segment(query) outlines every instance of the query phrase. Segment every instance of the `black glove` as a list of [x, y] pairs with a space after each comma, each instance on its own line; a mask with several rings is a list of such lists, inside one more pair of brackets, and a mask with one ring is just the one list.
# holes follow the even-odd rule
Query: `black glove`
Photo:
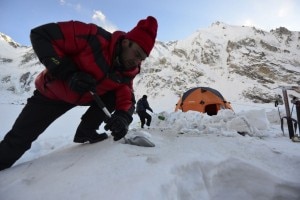
[[130, 116], [127, 112], [123, 111], [117, 111], [106, 121], [106, 125], [104, 127], [105, 130], [111, 130], [112, 133], [110, 134], [114, 137], [114, 141], [117, 141], [124, 137], [127, 134], [129, 125], [132, 121], [132, 116]]
[[45, 58], [42, 62], [49, 71], [49, 72], [52, 76], [54, 78], [62, 80], [66, 80], [73, 74], [78, 71], [76, 64], [70, 59], [66, 57], [65, 58], [51, 57], [47, 57], [49, 58]]
[[91, 75], [84, 72], [77, 72], [72, 75], [69, 80], [69, 85], [71, 89], [72, 90], [81, 94], [82, 94], [89, 91], [94, 90], [96, 87], [97, 82], [96, 81]]

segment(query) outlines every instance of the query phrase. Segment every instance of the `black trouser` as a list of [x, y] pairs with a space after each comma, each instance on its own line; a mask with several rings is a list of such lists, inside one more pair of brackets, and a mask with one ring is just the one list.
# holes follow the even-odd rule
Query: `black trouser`
[[[150, 113], [149, 115], [146, 111], [139, 111], [137, 112], [141, 122], [141, 128], [143, 128], [146, 122], [147, 127], [148, 126], [150, 126], [152, 117], [151, 117]], [[147, 123], [146, 121], [147, 119]]]
[[[0, 170], [10, 167], [30, 148], [33, 141], [37, 139], [40, 134], [44, 132], [47, 127], [54, 121], [58, 118], [76, 105], [71, 104], [60, 101], [54, 101], [47, 98], [43, 96], [37, 91], [35, 91], [33, 96], [27, 100], [27, 103], [19, 115], [14, 124], [11, 130], [7, 133], [3, 139], [0, 144]], [[81, 124], [83, 123], [87, 126], [97, 129], [103, 121], [104, 117], [104, 113], [99, 108], [96, 104], [93, 103], [83, 116]], [[103, 102], [107, 104], [107, 107], [111, 112], [114, 107], [114, 96], [110, 95], [111, 93], [108, 93], [109, 95], [101, 96]]]

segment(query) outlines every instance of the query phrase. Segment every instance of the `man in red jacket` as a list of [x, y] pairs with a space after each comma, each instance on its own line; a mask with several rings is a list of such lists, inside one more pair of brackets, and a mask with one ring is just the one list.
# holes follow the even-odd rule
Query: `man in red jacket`
[[[26, 105], [16, 120], [12, 128], [0, 143], [0, 170], [11, 167], [31, 146], [32, 142], [54, 121], [70, 109], [78, 105], [90, 106], [83, 116], [75, 134], [74, 142], [79, 143], [87, 142], [92, 143], [102, 141], [108, 137], [106, 133], [98, 134], [96, 131], [104, 120], [105, 124], [105, 130], [110, 130], [115, 141], [119, 140], [127, 134], [129, 124], [131, 123], [134, 110], [135, 100], [133, 92], [133, 79], [140, 71], [141, 62], [148, 57], [154, 45], [157, 33], [158, 24], [154, 17], [150, 16], [145, 19], [140, 20], [136, 26], [129, 32], [118, 31], [111, 33], [93, 24], [87, 24], [75, 21], [51, 23], [40, 26], [31, 30], [30, 36], [33, 48], [40, 61], [45, 65], [46, 69], [37, 76], [35, 83], [36, 87], [33, 96], [29, 98]], [[108, 118], [93, 100], [91, 91], [101, 97], [112, 116]]]

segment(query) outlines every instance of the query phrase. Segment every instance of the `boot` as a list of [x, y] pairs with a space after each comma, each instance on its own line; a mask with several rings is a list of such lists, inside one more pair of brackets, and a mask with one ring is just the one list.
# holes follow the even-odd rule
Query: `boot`
[[149, 119], [148, 121], [147, 119], [146, 125], [149, 127], [151, 123], [151, 119]]
[[108, 135], [105, 133], [98, 134], [95, 129], [88, 129], [81, 126], [80, 125], [77, 129], [73, 142], [78, 143], [82, 143], [89, 142], [90, 144], [94, 143], [99, 142], [108, 138]]

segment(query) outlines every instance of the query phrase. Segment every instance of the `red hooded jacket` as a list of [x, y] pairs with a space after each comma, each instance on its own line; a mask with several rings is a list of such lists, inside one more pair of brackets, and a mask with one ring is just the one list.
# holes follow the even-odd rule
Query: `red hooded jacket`
[[[125, 78], [130, 81], [124, 82], [119, 82], [108, 77], [108, 72], [112, 70], [113, 55], [116, 48], [116, 44], [120, 38], [124, 37], [125, 33], [118, 30], [112, 34], [101, 28], [93, 24], [87, 24], [76, 21], [68, 21], [70, 22], [50, 23], [31, 30], [31, 41], [34, 49], [40, 61], [49, 57], [69, 57], [77, 65], [79, 70], [90, 74], [97, 81], [96, 94], [102, 95], [109, 91], [114, 91], [116, 98], [116, 110], [128, 111], [134, 109], [133, 84], [133, 78], [140, 72], [140, 65], [130, 71], [122, 72], [115, 72], [120, 77]], [[49, 79], [47, 68], [37, 76], [35, 83], [37, 90], [50, 99], [64, 101], [72, 104], [81, 105], [90, 103], [93, 99], [90, 93], [86, 93], [81, 95], [71, 90], [68, 84], [68, 80]]]

